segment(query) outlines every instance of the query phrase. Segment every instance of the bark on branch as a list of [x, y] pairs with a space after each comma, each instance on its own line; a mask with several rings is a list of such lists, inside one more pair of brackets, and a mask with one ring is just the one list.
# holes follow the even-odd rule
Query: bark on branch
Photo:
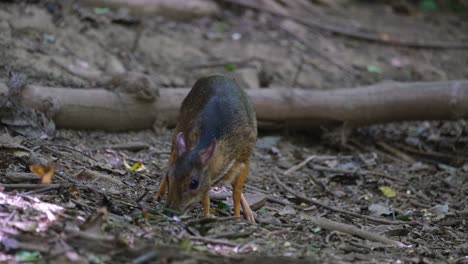
[[[362, 126], [380, 123], [421, 120], [455, 120], [468, 118], [468, 80], [458, 81], [402, 83], [390, 82], [364, 87], [339, 89], [327, 91], [281, 88], [255, 89], [247, 91], [255, 105], [260, 128], [283, 127], [298, 129], [307, 129], [322, 126], [335, 126], [345, 124], [349, 126]], [[175, 124], [180, 104], [189, 90], [188, 88], [173, 88], [161, 89], [159, 99], [153, 102], [139, 100], [129, 94], [112, 92], [104, 89], [78, 89], [27, 85], [19, 95], [23, 104], [36, 109], [50, 111], [52, 105], [53, 119], [58, 127], [76, 129], [133, 130], [148, 128], [156, 121], [164, 125], [171, 126]], [[8, 94], [8, 88], [4, 83], [0, 83], [0, 99]]]

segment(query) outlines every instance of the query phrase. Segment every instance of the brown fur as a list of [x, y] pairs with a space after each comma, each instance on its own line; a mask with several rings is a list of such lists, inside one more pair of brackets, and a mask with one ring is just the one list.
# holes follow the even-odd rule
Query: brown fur
[[[202, 79], [196, 83], [189, 94], [184, 100], [181, 109], [179, 119], [172, 138], [172, 149], [168, 172], [165, 177], [168, 184], [162, 183], [158, 192], [158, 199], [162, 196], [168, 187], [167, 207], [179, 210], [186, 210], [192, 203], [203, 200], [204, 207], [210, 202], [206, 198], [207, 193], [216, 178], [227, 169], [231, 161], [235, 161], [231, 170], [236, 169], [242, 164], [247, 167], [245, 172], [241, 173], [244, 179], [233, 178], [231, 183], [235, 185], [237, 181], [241, 185], [234, 188], [241, 190], [247, 174], [250, 157], [256, 140], [257, 132], [255, 111], [245, 92], [229, 79], [225, 77], [214, 76]], [[233, 98], [227, 98], [228, 107], [237, 111], [228, 115], [231, 119], [221, 124], [229, 125], [229, 129], [223, 130], [216, 142], [216, 148], [206, 168], [194, 166], [188, 174], [178, 178], [173, 176], [173, 172], [179, 169], [177, 163], [179, 158], [175, 153], [177, 135], [180, 131], [184, 135], [187, 151], [193, 150], [199, 142], [204, 131], [200, 131], [198, 123], [209, 100], [225, 100], [227, 95]], [[194, 172], [200, 171], [200, 187], [194, 192], [186, 188], [192, 180], [192, 176], [187, 175]], [[228, 88], [222, 87], [221, 92], [224, 97], [213, 95], [226, 81]], [[209, 116], [216, 114], [209, 112]], [[206, 215], [208, 208], [204, 208]], [[200, 154], [205, 150], [201, 149]], [[230, 176], [226, 175], [225, 180]]]

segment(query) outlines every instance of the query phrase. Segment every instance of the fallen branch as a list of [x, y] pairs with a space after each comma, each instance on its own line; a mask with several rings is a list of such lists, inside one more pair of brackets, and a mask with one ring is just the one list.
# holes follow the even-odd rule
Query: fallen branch
[[198, 236], [188, 236], [189, 239], [198, 241], [209, 244], [220, 245], [224, 246], [235, 247], [239, 245], [232, 243], [228, 241], [217, 239], [210, 238]]
[[93, 181], [101, 179], [101, 180], [116, 184], [120, 186], [123, 186], [124, 184], [123, 182], [116, 178], [112, 177], [112, 176], [100, 173], [100, 172], [89, 169], [84, 168], [80, 172], [76, 174], [76, 177], [81, 178], [92, 179]]
[[66, 184], [0, 184], [0, 186], [6, 189], [35, 189], [47, 187], [54, 188], [58, 188], [65, 187], [68, 185]]
[[41, 178], [38, 174], [34, 173], [30, 173], [14, 172], [7, 172], [6, 174], [5, 172], [5, 177], [12, 181], [16, 182], [20, 182], [32, 180], [40, 180]]
[[341, 223], [337, 222], [327, 219], [321, 217], [312, 219], [313, 223], [325, 229], [336, 231], [343, 233], [360, 237], [367, 240], [379, 242], [389, 245], [392, 245], [400, 247], [406, 247], [406, 245], [398, 241], [393, 240], [380, 235], [363, 230], [351, 225]]
[[[391, 82], [364, 87], [339, 89], [326, 91], [295, 89], [251, 89], [247, 91], [256, 108], [260, 128], [277, 128], [286, 127], [296, 129], [306, 129], [324, 126], [340, 126], [345, 124], [349, 127], [391, 122], [423, 120], [454, 120], [468, 118], [468, 80], [461, 81], [401, 83]], [[23, 104], [38, 110], [49, 111], [58, 127], [75, 129], [134, 130], [151, 128], [154, 122], [163, 125], [172, 126], [176, 123], [180, 104], [190, 89], [170, 88], [160, 90], [160, 98], [154, 102], [140, 100], [128, 94], [113, 92], [103, 89], [84, 89], [56, 88], [32, 85], [26, 85], [19, 96]], [[4, 83], [0, 83], [0, 99], [8, 94], [8, 88]]]
[[405, 162], [411, 163], [415, 163], [416, 162], [414, 158], [392, 146], [382, 141], [378, 141], [377, 144], [377, 145], [381, 147], [388, 152], [392, 154], [396, 157], [400, 159]]

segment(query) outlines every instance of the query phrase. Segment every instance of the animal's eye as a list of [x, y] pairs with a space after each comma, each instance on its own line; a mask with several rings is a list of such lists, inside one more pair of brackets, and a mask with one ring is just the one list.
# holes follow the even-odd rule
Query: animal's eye
[[193, 180], [190, 182], [189, 188], [192, 190], [196, 189], [198, 187], [199, 183], [199, 181], [195, 179], [191, 179]]

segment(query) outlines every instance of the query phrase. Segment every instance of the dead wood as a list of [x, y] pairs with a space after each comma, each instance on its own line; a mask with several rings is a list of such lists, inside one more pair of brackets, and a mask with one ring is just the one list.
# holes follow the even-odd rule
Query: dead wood
[[323, 228], [334, 231], [338, 231], [342, 233], [346, 233], [347, 234], [356, 236], [372, 241], [380, 242], [384, 244], [396, 246], [401, 247], [407, 247], [403, 243], [388, 238], [375, 233], [373, 233], [363, 230], [351, 225], [337, 222], [324, 218], [318, 217], [311, 219], [313, 223]]
[[[281, 128], [306, 129], [324, 126], [362, 126], [380, 123], [422, 120], [456, 120], [468, 117], [468, 80], [458, 81], [401, 83], [387, 82], [365, 87], [339, 89], [326, 91], [284, 88], [252, 89], [247, 91], [255, 105], [260, 128]], [[22, 103], [27, 106], [50, 113], [58, 127], [76, 129], [97, 129], [119, 131], [151, 128], [156, 120], [159, 125], [173, 126], [177, 119], [179, 106], [190, 89], [184, 88], [169, 88], [160, 90], [160, 98], [154, 102], [139, 100], [128, 94], [109, 91], [104, 89], [78, 89], [27, 85], [19, 95]], [[0, 83], [0, 99], [8, 93], [8, 88], [4, 83]]]

